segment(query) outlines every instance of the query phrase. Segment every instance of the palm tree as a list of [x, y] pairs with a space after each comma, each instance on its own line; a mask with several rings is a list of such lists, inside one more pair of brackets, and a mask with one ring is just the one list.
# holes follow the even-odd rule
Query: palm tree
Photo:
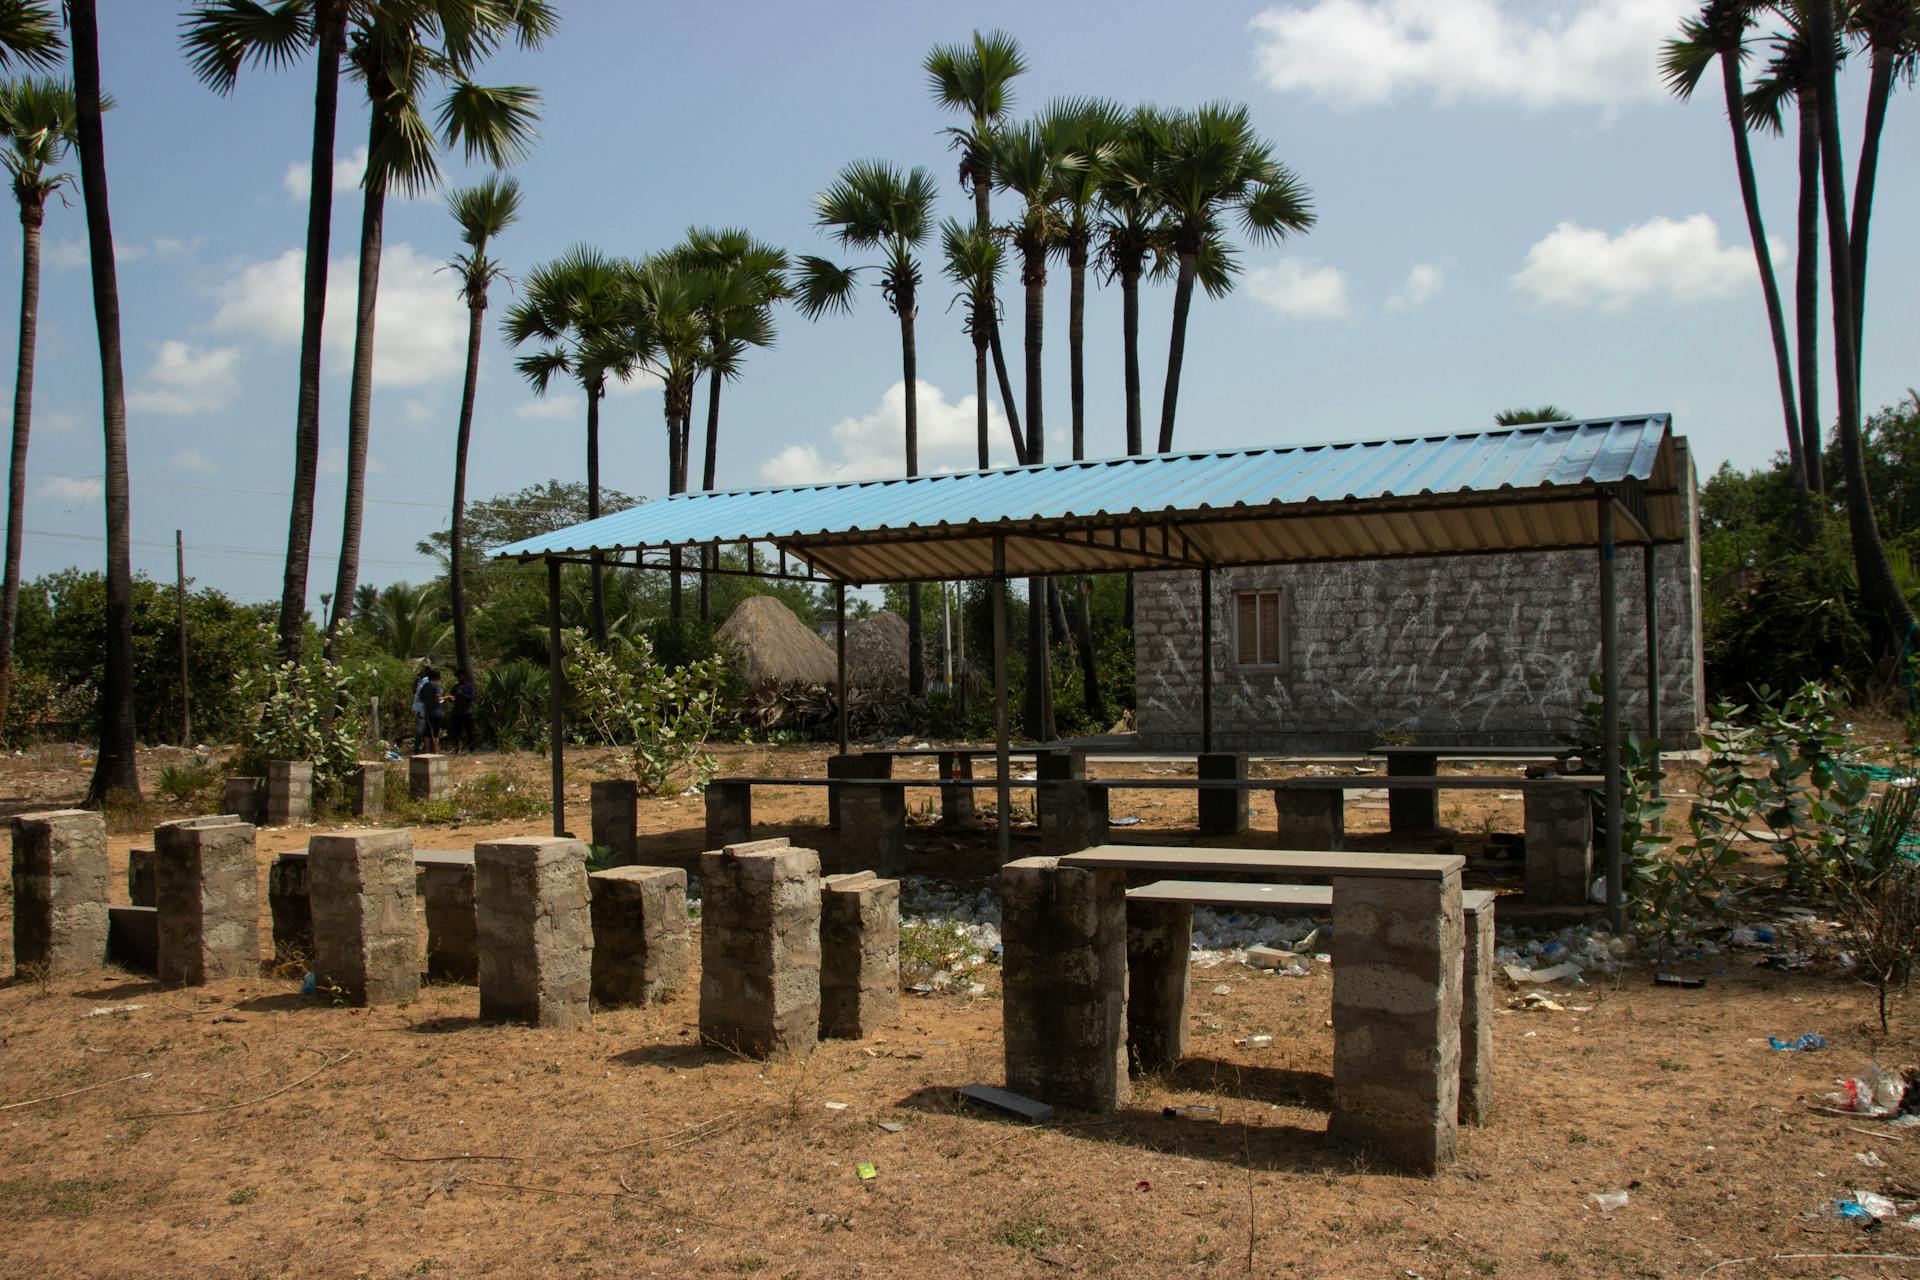
[[1920, 67], [1920, 4], [1912, 0], [1855, 0], [1848, 15], [1848, 30], [1865, 41], [1870, 60], [1870, 76], [1849, 236], [1854, 312], [1853, 325], [1856, 350], [1863, 344], [1868, 239], [1881, 139], [1889, 97], [1896, 79], [1904, 77], [1911, 86]]
[[1127, 455], [1138, 455], [1143, 448], [1141, 383], [1138, 358], [1140, 282], [1149, 265], [1165, 247], [1165, 206], [1156, 183], [1170, 117], [1153, 107], [1136, 107], [1100, 169], [1100, 256], [1109, 280], [1118, 279], [1122, 290]]
[[86, 804], [103, 803], [115, 795], [138, 800], [140, 790], [137, 772], [130, 554], [130, 501], [118, 289], [106, 177], [97, 22], [94, 0], [68, 0], [77, 143], [87, 224], [94, 312], [101, 368], [104, 462], [106, 640], [100, 701], [100, 742]]
[[[1810, 496], [1825, 490], [1819, 386], [1819, 300], [1820, 163], [1817, 100], [1818, 87], [1808, 43], [1796, 12], [1787, 9], [1788, 30], [1774, 38], [1776, 53], [1744, 99], [1748, 128], [1782, 135], [1784, 106], [1789, 98], [1795, 102], [1798, 121], [1798, 165], [1797, 248], [1795, 273], [1796, 349], [1798, 383], [1800, 448], [1790, 456], [1790, 466], [1804, 470], [1804, 488]], [[1811, 530], [1810, 499], [1803, 511], [1803, 530]], [[1796, 475], [1796, 500], [1801, 487]]]
[[[982, 34], [976, 29], [967, 43], [934, 47], [923, 61], [931, 93], [938, 104], [967, 115], [967, 126], [947, 130], [953, 144], [962, 154], [960, 173], [962, 188], [971, 192], [975, 206], [975, 231], [985, 235], [991, 226], [990, 197], [993, 184], [991, 149], [994, 134], [1015, 102], [1010, 83], [1029, 69], [1017, 39], [1000, 30]], [[1016, 459], [1024, 464], [1020, 419], [1007, 371], [999, 329], [999, 311], [993, 304], [993, 281], [988, 281], [987, 335], [1004, 410], [1014, 441]]]
[[297, 660], [303, 639], [315, 490], [319, 455], [319, 398], [340, 65], [345, 54], [348, 14], [355, 0], [283, 0], [275, 5], [256, 0], [207, 0], [187, 15], [183, 40], [190, 64], [201, 80], [223, 95], [232, 92], [243, 64], [284, 67], [309, 47], [316, 52], [316, 82], [312, 134], [292, 492], [278, 631], [283, 657]]
[[61, 63], [64, 46], [57, 19], [46, 4], [35, 0], [5, 0], [0, 5], [0, 68], [12, 66], [16, 62], [43, 68], [51, 68]]
[[[375, 349], [375, 320], [386, 194], [390, 188], [412, 195], [440, 185], [439, 147], [461, 145], [469, 162], [478, 159], [501, 169], [524, 157], [534, 137], [538, 94], [525, 86], [482, 87], [467, 76], [510, 35], [524, 48], [536, 48], [558, 23], [547, 0], [414, 0], [376, 7], [355, 31], [348, 61], [369, 98], [368, 162], [364, 178], [354, 353], [350, 386], [343, 528], [334, 599], [351, 599], [358, 578]], [[434, 125], [427, 124], [428, 92], [444, 85]], [[337, 633], [338, 614], [329, 621], [325, 648], [330, 657]]]
[[[1859, 390], [1858, 346], [1855, 341], [1852, 257], [1843, 161], [1838, 128], [1836, 59], [1819, 57], [1814, 60], [1824, 210], [1828, 247], [1829, 288], [1838, 406], [1837, 426], [1845, 476], [1850, 537], [1859, 581], [1865, 598], [1881, 610], [1895, 635], [1906, 639], [1920, 626], [1895, 577], [1875, 519], [1865, 463]], [[1836, 37], [1832, 0], [1807, 0], [1805, 29], [1811, 49], [1830, 48]]]
[[[881, 293], [899, 321], [901, 335], [906, 476], [918, 476], [917, 359], [914, 324], [922, 269], [917, 254], [931, 232], [936, 188], [930, 172], [918, 166], [906, 174], [883, 160], [851, 162], [816, 200], [817, 225], [831, 230], [845, 248], [879, 251], [883, 260], [878, 266]], [[842, 267], [818, 256], [804, 256], [800, 259], [796, 299], [802, 314], [812, 319], [830, 310], [850, 312], [860, 266]], [[909, 686], [916, 699], [925, 689], [919, 584], [908, 584]]]
[[[609, 376], [625, 382], [635, 370], [634, 353], [622, 330], [627, 321], [630, 266], [588, 246], [579, 246], [530, 273], [520, 300], [505, 313], [504, 332], [511, 346], [539, 341], [539, 348], [516, 359], [516, 368], [539, 395], [545, 395], [556, 377], [567, 376], [577, 382], [586, 396], [586, 460], [589, 520], [600, 515], [599, 444], [599, 410]], [[596, 643], [605, 646], [607, 627], [603, 567], [595, 554], [591, 568], [592, 627]]]
[[[1220, 220], [1229, 212], [1236, 213], [1248, 238], [1260, 243], [1277, 242], [1291, 232], [1304, 232], [1315, 223], [1308, 189], [1290, 170], [1272, 158], [1270, 146], [1255, 134], [1245, 106], [1216, 103], [1173, 117], [1167, 126], [1155, 183], [1167, 212], [1169, 245], [1178, 262], [1168, 362], [1158, 443], [1159, 452], [1171, 451], [1189, 311], [1196, 278], [1214, 295], [1226, 291], [1235, 269], [1226, 249]], [[1219, 269], [1210, 278], [1202, 272], [1203, 258], [1214, 257]]]
[[1070, 99], [1051, 102], [1042, 113], [1041, 130], [1055, 136], [1060, 147], [1078, 159], [1078, 166], [1065, 169], [1060, 175], [1057, 202], [1063, 223], [1056, 251], [1067, 260], [1070, 280], [1068, 333], [1072, 454], [1076, 461], [1085, 457], [1084, 389], [1084, 317], [1087, 274], [1095, 237], [1100, 196], [1108, 162], [1119, 149], [1128, 116], [1118, 105], [1099, 99]]
[[3, 594], [0, 598], [0, 733], [4, 733], [11, 683], [14, 632], [17, 617], [37, 334], [42, 229], [46, 199], [72, 180], [69, 174], [51, 172], [77, 140], [76, 104], [72, 85], [45, 78], [27, 78], [0, 83], [0, 157], [12, 179], [22, 226], [22, 278]]
[[1534, 407], [1515, 408], [1498, 411], [1494, 416], [1495, 426], [1503, 427], [1571, 421], [1573, 415], [1550, 403]]
[[[974, 349], [977, 451], [977, 465], [982, 471], [990, 467], [989, 446], [988, 351], [996, 306], [994, 297], [1003, 253], [998, 237], [968, 227], [954, 219], [946, 219], [941, 229], [945, 275], [963, 290], [955, 299], [964, 303], [963, 330], [969, 335]], [[1016, 434], [1017, 459], [1024, 463], [1024, 447]]]
[[[707, 355], [706, 324], [701, 308], [703, 288], [710, 282], [706, 275], [669, 253], [645, 260], [631, 272], [628, 284], [628, 318], [624, 328], [635, 364], [654, 373], [661, 380], [668, 449], [669, 494], [686, 493], [689, 481], [692, 407], [695, 386]], [[684, 614], [680, 548], [670, 550], [670, 616], [678, 621]]]
[[429, 659], [442, 650], [452, 633], [449, 624], [439, 617], [439, 602], [436, 584], [413, 585], [398, 581], [374, 593], [371, 589], [356, 593], [355, 619], [365, 627], [385, 654], [403, 660]]
[[[1708, 0], [1694, 17], [1684, 20], [1679, 37], [1667, 40], [1662, 53], [1662, 73], [1670, 90], [1680, 99], [1689, 99], [1707, 70], [1717, 60], [1749, 235], [1766, 305], [1784, 423], [1788, 441], [1789, 465], [1804, 528], [1811, 524], [1809, 492], [1818, 490], [1810, 468], [1818, 465], [1819, 417], [1810, 426], [1796, 407], [1793, 364], [1789, 356], [1784, 317], [1763, 222], [1749, 142], [1749, 121], [1742, 81], [1746, 34], [1760, 5], [1754, 0]], [[1804, 328], [1801, 332], [1803, 353], [1807, 346]]]
[[[700, 276], [699, 308], [706, 348], [704, 363], [708, 378], [708, 408], [702, 488], [709, 491], [716, 487], [719, 415], [723, 382], [741, 377], [748, 349], [771, 346], [776, 336], [771, 317], [772, 303], [792, 296], [785, 277], [789, 259], [785, 251], [759, 241], [742, 229], [694, 228], [674, 255]], [[700, 621], [711, 623], [711, 577], [703, 571], [700, 582]], [[703, 570], [717, 569], [715, 548], [702, 548]]]
[[449, 583], [456, 670], [471, 670], [467, 615], [463, 537], [465, 485], [485, 313], [490, 285], [504, 273], [499, 263], [488, 254], [492, 240], [518, 220], [520, 186], [513, 178], [490, 174], [477, 185], [456, 190], [447, 202], [467, 249], [448, 264], [460, 278], [462, 295], [469, 309], [469, 331], [462, 397], [458, 420], [449, 547]]

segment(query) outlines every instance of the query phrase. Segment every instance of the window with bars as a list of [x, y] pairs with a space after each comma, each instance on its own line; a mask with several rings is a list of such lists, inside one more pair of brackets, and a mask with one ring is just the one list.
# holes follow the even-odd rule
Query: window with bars
[[1287, 655], [1287, 639], [1284, 618], [1284, 590], [1268, 589], [1235, 592], [1235, 629], [1237, 662], [1245, 666], [1279, 666], [1285, 663]]

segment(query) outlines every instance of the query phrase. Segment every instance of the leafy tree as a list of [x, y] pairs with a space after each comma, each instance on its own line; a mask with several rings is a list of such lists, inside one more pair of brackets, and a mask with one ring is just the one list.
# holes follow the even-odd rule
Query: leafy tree
[[514, 179], [491, 174], [475, 186], [459, 189], [450, 197], [449, 204], [467, 251], [455, 257], [450, 265], [460, 278], [461, 292], [469, 311], [469, 329], [463, 390], [457, 430], [452, 509], [448, 551], [449, 586], [456, 668], [470, 671], [472, 658], [468, 637], [463, 546], [467, 465], [477, 387], [484, 317], [490, 285], [504, 273], [499, 263], [488, 254], [492, 240], [518, 219], [520, 188]]
[[[466, 157], [503, 169], [520, 160], [530, 147], [537, 117], [538, 93], [525, 86], [482, 87], [468, 76], [507, 39], [515, 39], [521, 48], [537, 48], [558, 23], [548, 0], [387, 0], [370, 8], [353, 35], [347, 62], [366, 90], [369, 103], [368, 161], [364, 178], [355, 338], [350, 391], [342, 542], [334, 599], [351, 600], [358, 577], [367, 453], [370, 430], [376, 308], [386, 195], [390, 188], [411, 194], [434, 188], [441, 182], [439, 148], [461, 146]], [[428, 124], [429, 94], [442, 89], [432, 126]], [[330, 619], [326, 652], [331, 656], [335, 627]]]
[[[917, 254], [930, 235], [937, 190], [929, 172], [920, 166], [905, 174], [884, 160], [850, 163], [816, 201], [817, 225], [830, 229], [844, 247], [881, 252], [880, 289], [900, 324], [905, 405], [904, 436], [906, 476], [918, 476], [917, 361], [914, 326], [921, 269]], [[858, 274], [864, 267], [842, 267], [816, 255], [800, 258], [796, 300], [803, 315], [813, 319], [828, 311], [850, 312]], [[909, 587], [909, 684], [916, 697], [926, 688], [918, 584]]]
[[[1245, 106], [1216, 103], [1174, 116], [1167, 126], [1155, 176], [1156, 189], [1167, 212], [1169, 244], [1178, 264], [1158, 448], [1163, 453], [1171, 450], [1188, 320], [1194, 285], [1198, 280], [1212, 297], [1228, 292], [1237, 267], [1224, 238], [1223, 218], [1236, 214], [1247, 237], [1257, 243], [1278, 242], [1288, 234], [1306, 232], [1315, 222], [1306, 185], [1290, 170], [1273, 158], [1270, 144], [1256, 136]], [[1214, 270], [1202, 273], [1203, 259], [1213, 258]]]
[[[7, 721], [20, 579], [37, 334], [42, 229], [46, 199], [72, 180], [70, 175], [53, 171], [77, 139], [77, 106], [71, 85], [46, 78], [24, 78], [0, 83], [0, 160], [11, 177], [22, 228], [22, 276], [3, 592], [0, 596], [0, 734]], [[24, 18], [17, 4], [5, 18], [17, 24]]]

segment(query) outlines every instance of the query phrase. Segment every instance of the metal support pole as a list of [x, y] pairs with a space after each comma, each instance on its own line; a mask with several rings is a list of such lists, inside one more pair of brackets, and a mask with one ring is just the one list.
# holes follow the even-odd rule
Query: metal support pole
[[[1657, 751], [1662, 736], [1660, 652], [1659, 647], [1655, 545], [1650, 542], [1643, 548], [1643, 576], [1645, 627], [1647, 695], [1647, 733], [1651, 748]], [[1655, 795], [1659, 794], [1661, 774], [1655, 773]]]
[[993, 545], [992, 612], [994, 687], [996, 729], [997, 831], [999, 857], [1002, 865], [1011, 860], [1009, 729], [1007, 682], [1006, 544], [1004, 535], [995, 534]]
[[1621, 730], [1617, 584], [1614, 501], [1611, 493], [1602, 495], [1598, 509], [1600, 618], [1603, 713], [1602, 718], [1604, 797], [1604, 842], [1608, 916], [1615, 932], [1624, 929], [1623, 860], [1621, 846], [1621, 808], [1623, 801], [1620, 741]]
[[560, 592], [561, 566], [558, 560], [548, 556], [548, 624], [550, 703], [550, 749], [552, 830], [555, 837], [565, 835], [564, 802], [565, 771], [564, 760], [564, 671], [561, 636]]
[[1211, 567], [1200, 569], [1201, 616], [1201, 752], [1208, 753], [1213, 752], [1213, 575]]
[[849, 719], [848, 712], [846, 590], [845, 583], [835, 583], [836, 646], [837, 662], [837, 734], [839, 755], [845, 756], [849, 749]]
[[176, 593], [181, 696], [181, 746], [190, 746], [192, 742], [190, 704], [190, 677], [184, 577], [184, 548], [182, 531], [176, 529]]

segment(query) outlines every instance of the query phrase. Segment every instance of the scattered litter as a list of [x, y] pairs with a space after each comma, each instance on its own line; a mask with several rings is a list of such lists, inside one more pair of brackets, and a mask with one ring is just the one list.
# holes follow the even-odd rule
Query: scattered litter
[[849, 1104], [841, 1101], [827, 1101], [823, 1104], [826, 1109], [834, 1111], [844, 1111], [848, 1109]]
[[891, 1134], [898, 1134], [904, 1132], [906, 1125], [899, 1122], [884, 1121], [879, 1123], [878, 1126], [881, 1130]]
[[1515, 964], [1508, 964], [1503, 966], [1503, 970], [1508, 979], [1517, 985], [1526, 985], [1534, 980], [1533, 971], [1523, 966]]
[[1884, 1168], [1887, 1163], [1872, 1150], [1855, 1154], [1856, 1161], [1870, 1168]]
[[1111, 827], [1128, 827], [1141, 824], [1142, 820], [1139, 816], [1131, 815], [1115, 818], [1110, 818], [1107, 824]]
[[1300, 959], [1295, 953], [1265, 946], [1253, 946], [1247, 948], [1245, 962], [1248, 966], [1263, 969], [1283, 969], [1293, 965]]
[[317, 994], [317, 979], [314, 972], [308, 971], [302, 979], [301, 995], [311, 996]]
[[861, 1162], [856, 1165], [856, 1173], [859, 1180], [865, 1182], [869, 1182], [877, 1179], [877, 1169], [874, 1163], [868, 1162]]
[[1629, 1193], [1626, 1189], [1613, 1192], [1588, 1194], [1585, 1198], [1586, 1203], [1604, 1213], [1608, 1213], [1626, 1206], [1629, 1202]]
[[1555, 1001], [1544, 991], [1534, 991], [1513, 998], [1509, 1003], [1509, 1007], [1515, 1009], [1553, 1011], [1557, 1012], [1566, 1011], [1566, 1007]]
[[1217, 1123], [1220, 1119], [1220, 1111], [1217, 1106], [1195, 1104], [1176, 1107], [1170, 1106], [1163, 1108], [1163, 1117]]
[[1690, 989], [1697, 989], [1705, 986], [1705, 978], [1689, 977], [1674, 974], [1661, 972], [1654, 975], [1654, 985]]
[[1772, 1036], [1767, 1037], [1768, 1043], [1772, 1049], [1780, 1051], [1815, 1051], [1827, 1047], [1827, 1042], [1823, 1036], [1817, 1033], [1808, 1032], [1792, 1040], [1785, 1040]]
[[1898, 1211], [1893, 1201], [1881, 1195], [1861, 1190], [1855, 1190], [1850, 1198], [1837, 1201], [1834, 1206], [1835, 1214], [1842, 1218], [1863, 1221], [1877, 1221], [1895, 1216]]
[[1911, 1091], [1908, 1079], [1875, 1064], [1860, 1076], [1836, 1080], [1841, 1090], [1823, 1095], [1823, 1100], [1837, 1110], [1874, 1117], [1892, 1116], [1903, 1110], [1903, 1106]]
[[1273, 1044], [1273, 1037], [1269, 1034], [1257, 1034], [1248, 1036], [1241, 1040], [1236, 1041], [1236, 1044], [1249, 1048], [1270, 1048]]
[[1550, 966], [1532, 970], [1528, 981], [1538, 983], [1547, 983], [1580, 976], [1581, 968], [1570, 962], [1564, 962]]
[[1223, 983], [1216, 985], [1213, 989], [1213, 994], [1218, 995], [1225, 995], [1230, 994], [1232, 989], [1229, 985]]
[[94, 1017], [128, 1013], [142, 1009], [147, 1006], [139, 1003], [122, 1005], [94, 1007], [84, 1017]]
[[955, 1089], [956, 1096], [964, 1103], [973, 1103], [1038, 1124], [1050, 1122], [1054, 1116], [1054, 1108], [1050, 1105], [996, 1087], [984, 1085], [968, 1085]]
[[1136, 1192], [1143, 1192], [1152, 1190], [1152, 1185], [1149, 1180], [1143, 1179], [1137, 1181], [1134, 1188]]

